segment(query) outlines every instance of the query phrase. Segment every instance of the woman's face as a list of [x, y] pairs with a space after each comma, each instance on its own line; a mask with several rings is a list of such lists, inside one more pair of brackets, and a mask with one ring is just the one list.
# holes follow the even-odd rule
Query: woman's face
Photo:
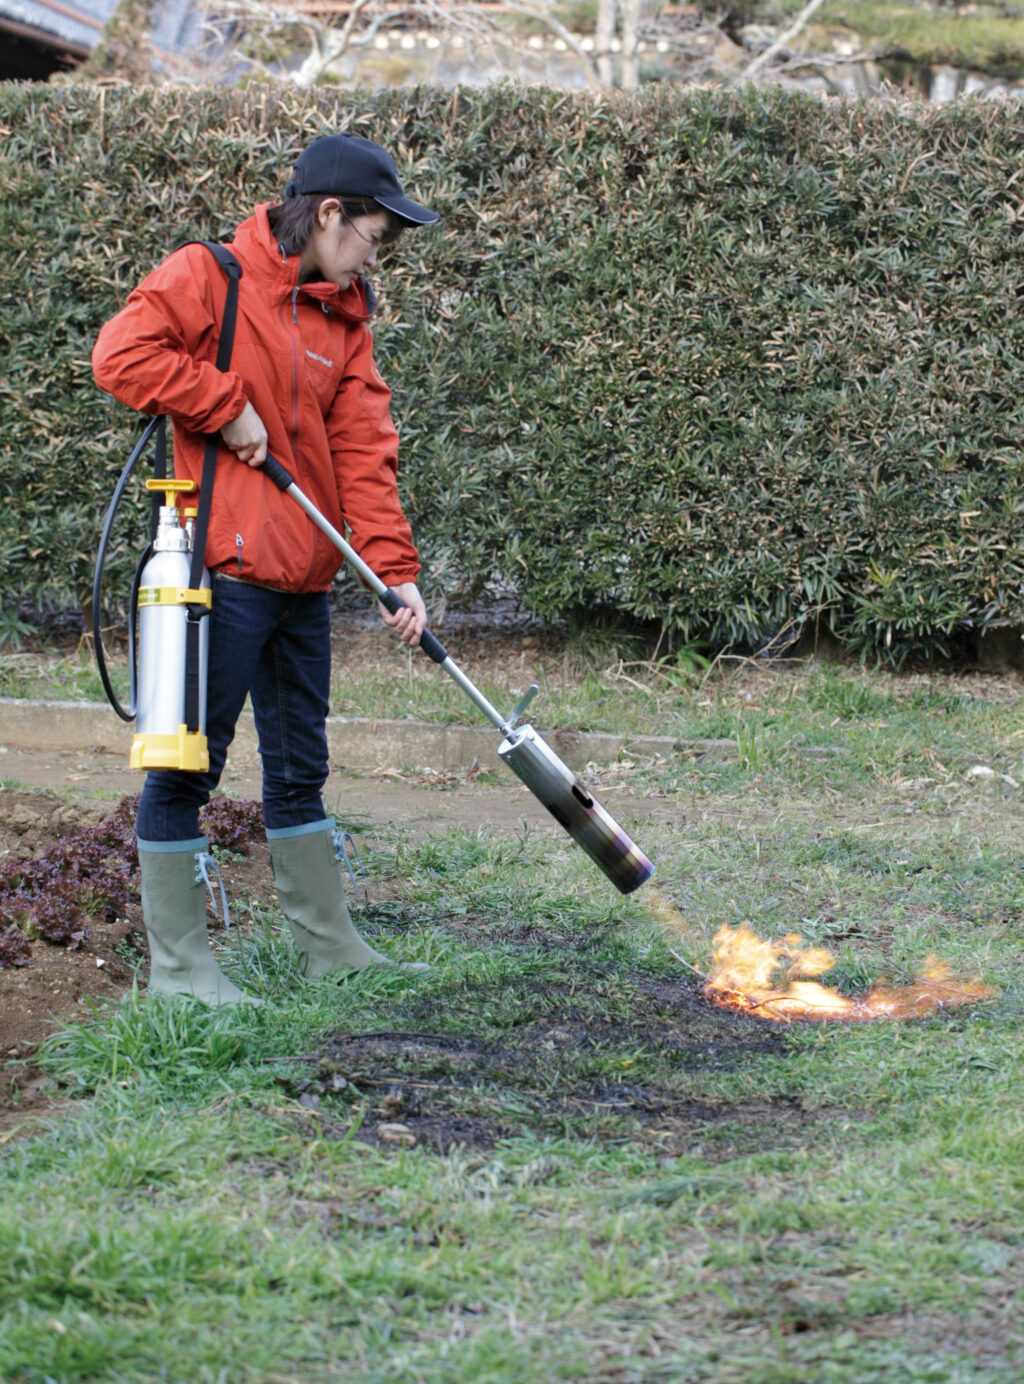
[[343, 292], [358, 275], [371, 271], [376, 264], [378, 251], [390, 228], [390, 215], [383, 210], [346, 220], [337, 201], [331, 197], [321, 204], [316, 227], [300, 262], [300, 281], [316, 280], [335, 283]]

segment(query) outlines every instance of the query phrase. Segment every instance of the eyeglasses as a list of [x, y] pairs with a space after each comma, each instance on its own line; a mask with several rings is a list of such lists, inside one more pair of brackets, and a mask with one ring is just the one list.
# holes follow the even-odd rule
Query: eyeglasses
[[353, 219], [346, 219], [344, 223], [362, 240], [376, 250], [380, 250], [394, 243], [398, 236], [399, 232], [390, 228], [371, 237], [364, 234], [356, 225]]

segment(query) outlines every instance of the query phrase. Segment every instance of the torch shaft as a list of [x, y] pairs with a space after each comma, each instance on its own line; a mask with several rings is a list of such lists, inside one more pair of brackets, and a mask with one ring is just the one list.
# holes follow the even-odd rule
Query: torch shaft
[[[327, 536], [386, 606], [397, 608], [404, 604], [396, 594], [365, 562], [339, 531], [313, 503], [295, 482], [289, 479], [290, 483], [282, 487], [303, 510], [315, 525]], [[422, 642], [425, 650], [472, 701], [494, 726], [504, 734], [509, 734], [512, 728], [507, 718], [502, 715], [451, 658], [433, 635], [426, 631]]]
[[450, 657], [444, 659], [439, 665], [474, 703], [493, 725], [505, 735], [511, 733], [512, 727], [507, 718], [503, 716]]

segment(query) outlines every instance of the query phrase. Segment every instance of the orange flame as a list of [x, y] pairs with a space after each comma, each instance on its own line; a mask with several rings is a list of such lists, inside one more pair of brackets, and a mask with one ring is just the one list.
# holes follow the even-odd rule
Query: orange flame
[[828, 949], [805, 946], [799, 934], [788, 934], [778, 942], [760, 939], [746, 923], [736, 928], [722, 926], [714, 936], [714, 971], [705, 984], [705, 993], [712, 1002], [774, 1021], [841, 1019], [853, 1022], [884, 1018], [906, 1019], [922, 1017], [944, 1007], [990, 998], [994, 990], [978, 982], [952, 981], [949, 967], [931, 955], [920, 978], [909, 986], [891, 988], [876, 985], [861, 999], [846, 997], [808, 978], [823, 974], [836, 963]]
[[[835, 957], [827, 949], [805, 945], [800, 934], [792, 933], [777, 941], [761, 940], [746, 922], [735, 928], [723, 925], [714, 936], [713, 974], [698, 973], [705, 981], [705, 995], [716, 1004], [774, 1022], [835, 1019], [860, 1022], [881, 1018], [905, 1019], [923, 1017], [940, 1008], [989, 999], [995, 990], [977, 981], [953, 981], [948, 966], [930, 955], [920, 978], [909, 986], [890, 988], [877, 984], [862, 998], [849, 998], [809, 978], [825, 974], [835, 963]], [[676, 907], [661, 892], [651, 888], [646, 898], [651, 915], [665, 928], [699, 946], [699, 942]]]

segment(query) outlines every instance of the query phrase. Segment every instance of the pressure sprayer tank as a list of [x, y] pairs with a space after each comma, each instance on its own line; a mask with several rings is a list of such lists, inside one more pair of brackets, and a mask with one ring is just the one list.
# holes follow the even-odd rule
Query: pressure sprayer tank
[[630, 893], [642, 885], [654, 872], [654, 865], [530, 725], [526, 724], [513, 730], [499, 745], [497, 753], [624, 895]]
[[[138, 604], [138, 681], [136, 731], [129, 758], [132, 769], [177, 769], [204, 772], [210, 767], [205, 729], [209, 628], [208, 616], [198, 621], [198, 695], [199, 725], [188, 730], [186, 706], [187, 627], [190, 604], [211, 607], [210, 575], [204, 568], [200, 590], [189, 590], [191, 559], [191, 523], [183, 524], [180, 510], [170, 502], [160, 508], [157, 533], [153, 541], [153, 552], [141, 575]], [[164, 490], [171, 502], [175, 492], [194, 488], [193, 482], [147, 482], [151, 488]]]

